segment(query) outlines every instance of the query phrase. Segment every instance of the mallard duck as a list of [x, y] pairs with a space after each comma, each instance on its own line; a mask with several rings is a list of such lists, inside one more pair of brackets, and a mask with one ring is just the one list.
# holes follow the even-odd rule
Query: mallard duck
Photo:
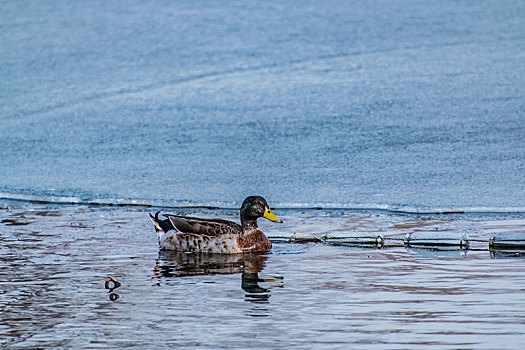
[[158, 235], [159, 243], [161, 249], [189, 252], [220, 253], [226, 254], [260, 252], [269, 251], [272, 246], [271, 242], [257, 226], [257, 219], [263, 217], [273, 222], [282, 223], [271, 211], [265, 199], [259, 196], [250, 196], [245, 199], [240, 210], [240, 217], [241, 225], [227, 220], [219, 219], [206, 219], [164, 214], [165, 220], [159, 219], [159, 211], [154, 216], [150, 214], [150, 218], [154, 225]]

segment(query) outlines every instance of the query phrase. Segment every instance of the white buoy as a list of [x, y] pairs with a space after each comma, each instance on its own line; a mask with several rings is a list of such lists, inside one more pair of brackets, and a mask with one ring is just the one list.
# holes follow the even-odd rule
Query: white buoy
[[364, 246], [380, 248], [383, 247], [384, 239], [382, 235], [371, 233], [372, 234], [362, 233], [348, 233], [343, 236], [330, 236], [324, 235], [319, 237], [314, 235], [301, 233], [295, 233], [289, 236], [269, 236], [270, 241], [278, 243], [284, 242], [303, 243], [315, 242], [316, 243], [325, 243], [333, 245], [360, 246]]
[[287, 236], [268, 236], [268, 237], [271, 242], [280, 243], [291, 243], [289, 242], [298, 243], [307, 243], [311, 242], [318, 243], [323, 242], [323, 238], [320, 238], [311, 234], [299, 233], [294, 233], [294, 234]]
[[334, 245], [359, 246], [371, 246], [380, 248], [384, 245], [384, 240], [383, 236], [373, 233], [350, 233], [343, 236], [329, 236], [331, 237], [324, 236], [322, 237], [326, 243]]
[[436, 247], [445, 246], [451, 247], [452, 246], [456, 246], [463, 249], [467, 249], [469, 245], [467, 234], [451, 231], [417, 231], [412, 233], [407, 234], [405, 240], [405, 246], [432, 246]]
[[492, 237], [489, 241], [489, 248], [494, 249], [525, 249], [525, 233], [500, 233]]

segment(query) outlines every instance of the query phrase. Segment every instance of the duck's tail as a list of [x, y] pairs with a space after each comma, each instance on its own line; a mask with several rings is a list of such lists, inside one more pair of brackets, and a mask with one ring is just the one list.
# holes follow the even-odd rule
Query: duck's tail
[[158, 216], [160, 212], [159, 210], [154, 217], [150, 212], [149, 215], [152, 222], [155, 227], [155, 229], [157, 232], [160, 231], [164, 231], [160, 223], [162, 221], [160, 221]]

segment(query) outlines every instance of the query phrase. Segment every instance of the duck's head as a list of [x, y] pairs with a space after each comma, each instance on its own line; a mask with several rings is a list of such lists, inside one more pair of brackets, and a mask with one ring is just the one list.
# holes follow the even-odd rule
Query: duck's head
[[273, 222], [282, 223], [282, 221], [276, 217], [271, 210], [268, 204], [264, 198], [260, 196], [248, 196], [244, 201], [241, 207], [240, 212], [241, 224], [245, 230], [250, 229], [257, 228], [257, 219], [263, 217]]

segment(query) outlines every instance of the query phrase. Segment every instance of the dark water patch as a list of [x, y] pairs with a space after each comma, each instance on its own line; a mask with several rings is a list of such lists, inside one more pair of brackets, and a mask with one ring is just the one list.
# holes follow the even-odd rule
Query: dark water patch
[[517, 250], [507, 249], [501, 250], [495, 249], [491, 249], [490, 252], [491, 257], [495, 259], [525, 259], [525, 250]]
[[27, 221], [19, 219], [4, 219], [0, 222], [8, 226], [23, 226], [28, 225], [32, 223], [31, 221]]

